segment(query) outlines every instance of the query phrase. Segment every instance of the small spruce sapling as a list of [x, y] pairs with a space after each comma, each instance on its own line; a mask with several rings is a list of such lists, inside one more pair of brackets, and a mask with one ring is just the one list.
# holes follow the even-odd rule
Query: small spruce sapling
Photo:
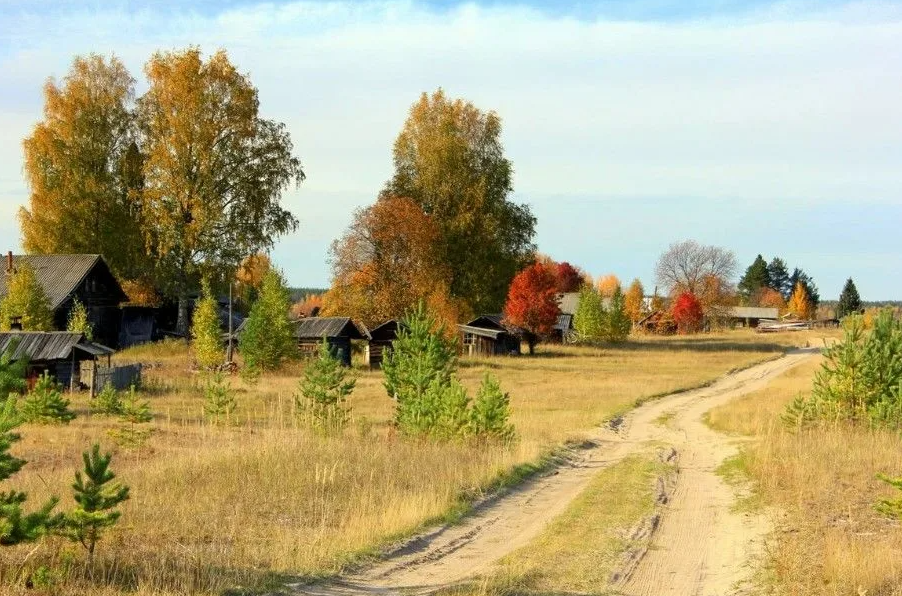
[[[7, 546], [34, 541], [45, 533], [49, 528], [59, 523], [60, 517], [52, 515], [52, 511], [58, 502], [58, 498], [52, 497], [38, 511], [31, 513], [23, 512], [22, 507], [27, 499], [26, 493], [17, 491], [2, 491], [0, 495], [0, 546]], [[15, 399], [7, 399], [0, 408], [0, 482], [9, 478], [21, 469], [26, 462], [9, 454], [10, 447], [21, 438], [13, 431], [22, 421], [16, 410]]]
[[67, 424], [76, 417], [76, 413], [69, 409], [69, 401], [63, 397], [60, 386], [46, 370], [38, 379], [32, 391], [28, 393], [22, 402], [20, 412], [24, 421], [42, 424]]
[[207, 416], [215, 421], [230, 417], [236, 408], [237, 404], [234, 391], [230, 386], [225, 377], [221, 372], [216, 372], [209, 376], [205, 384], [204, 393], [205, 400], [204, 411]]
[[339, 432], [345, 428], [349, 418], [349, 409], [345, 403], [353, 391], [356, 382], [339, 360], [333, 357], [327, 340], [323, 339], [319, 346], [317, 357], [310, 361], [305, 369], [303, 378], [299, 383], [300, 394], [295, 397], [299, 412], [306, 416], [312, 427], [320, 432], [328, 433]]
[[99, 416], [120, 416], [123, 412], [123, 403], [120, 392], [115, 389], [112, 384], [107, 384], [93, 399], [90, 406], [92, 415]]
[[486, 374], [479, 389], [470, 414], [470, 425], [472, 434], [480, 438], [506, 442], [512, 441], [515, 437], [514, 427], [510, 424], [510, 412], [509, 395], [502, 390], [500, 384], [496, 378], [490, 375]]
[[14, 339], [0, 355], [0, 401], [6, 399], [8, 395], [24, 393], [27, 389], [26, 376], [28, 361], [26, 357], [13, 361], [12, 357], [18, 345], [18, 341]]
[[139, 400], [134, 386], [130, 386], [127, 399], [121, 401], [121, 408], [119, 415], [122, 420], [133, 425], [148, 422], [153, 419], [153, 415], [151, 411], [149, 402], [146, 400]]
[[75, 472], [75, 481], [72, 486], [76, 507], [66, 514], [62, 527], [62, 533], [72, 540], [81, 543], [88, 552], [89, 560], [93, 558], [96, 545], [105, 529], [114, 525], [122, 514], [114, 508], [129, 498], [129, 487], [113, 481], [116, 475], [108, 468], [112, 458], [111, 453], [101, 454], [99, 444], [94, 444], [90, 450], [83, 453], [84, 470]]

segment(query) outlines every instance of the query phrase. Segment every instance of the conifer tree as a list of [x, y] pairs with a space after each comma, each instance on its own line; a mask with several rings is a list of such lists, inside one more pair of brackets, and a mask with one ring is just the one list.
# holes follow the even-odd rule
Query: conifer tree
[[74, 333], [82, 333], [88, 341], [93, 341], [93, 325], [90, 323], [87, 310], [82, 302], [77, 297], [73, 299], [73, 304], [68, 316], [67, 331]]
[[780, 257], [774, 257], [768, 265], [767, 268], [771, 288], [779, 292], [783, 297], [784, 301], [788, 300], [791, 295], [793, 288], [786, 263]]
[[50, 303], [31, 266], [24, 262], [17, 262], [15, 272], [7, 281], [7, 296], [0, 301], [0, 331], [9, 330], [14, 319], [18, 319], [24, 331], [51, 331], [53, 327], [53, 318], [50, 307]]
[[32, 391], [28, 393], [22, 402], [20, 412], [24, 421], [42, 424], [67, 424], [77, 416], [69, 407], [70, 402], [62, 396], [61, 387], [46, 370], [38, 379]]
[[134, 385], [129, 388], [127, 399], [121, 401], [119, 415], [122, 420], [131, 424], [139, 424], [151, 421], [153, 417], [148, 400], [139, 400]]
[[293, 326], [289, 318], [291, 304], [290, 295], [282, 277], [276, 270], [272, 269], [265, 274], [259, 293], [259, 299], [254, 303], [240, 338], [240, 349], [244, 359], [245, 368], [252, 373], [257, 373], [278, 368], [288, 359], [294, 356], [297, 352]]
[[72, 540], [81, 543], [88, 552], [89, 559], [93, 558], [96, 545], [105, 530], [115, 524], [122, 514], [114, 508], [129, 498], [129, 487], [114, 481], [116, 475], [108, 468], [112, 458], [111, 453], [101, 454], [99, 444], [93, 444], [91, 451], [83, 453], [84, 470], [75, 472], [75, 481], [72, 486], [76, 507], [65, 515], [62, 533]]
[[224, 350], [221, 336], [218, 306], [212, 294], [208, 281], [204, 280], [202, 284], [202, 295], [196, 306], [192, 323], [193, 348], [196, 362], [201, 368], [208, 369], [220, 365], [224, 359]]
[[300, 394], [295, 397], [298, 408], [307, 418], [314, 429], [327, 434], [343, 430], [349, 418], [349, 409], [345, 403], [353, 391], [356, 382], [337, 358], [333, 356], [326, 338], [320, 343], [316, 358], [309, 362], [304, 372], [304, 377], [299, 383]]
[[19, 341], [12, 341], [0, 355], [0, 401], [4, 400], [12, 393], [17, 394], [22, 393], [27, 389], [26, 376], [28, 361], [26, 356], [14, 361], [12, 359]]
[[91, 402], [90, 407], [92, 415], [99, 416], [118, 416], [122, 414], [124, 407], [120, 393], [112, 384], [106, 384], [101, 391], [97, 393]]
[[861, 302], [859, 294], [852, 278], [848, 278], [841, 293], [838, 304], [836, 314], [837, 318], [842, 318], [848, 315], [856, 313], [861, 310]]
[[632, 323], [625, 309], [625, 299], [619, 285], [614, 290], [611, 300], [611, 304], [605, 316], [604, 335], [604, 340], [612, 342], [623, 342], [628, 336], [632, 327]]
[[234, 391], [226, 380], [225, 376], [219, 372], [215, 372], [207, 380], [204, 391], [205, 400], [204, 411], [206, 415], [214, 421], [218, 421], [224, 418], [228, 418], [233, 413], [237, 406], [237, 402]]
[[[26, 513], [21, 509], [27, 500], [27, 496], [24, 492], [14, 491], [2, 491], [0, 495], [0, 546], [8, 546], [36, 540], [59, 520], [51, 513], [59, 500], [52, 498], [34, 513]], [[9, 454], [9, 448], [21, 438], [14, 430], [22, 421], [16, 410], [16, 399], [7, 399], [0, 408], [0, 482], [8, 479], [21, 469], [26, 462]]]
[[471, 409], [470, 419], [471, 431], [477, 437], [508, 442], [514, 438], [515, 434], [514, 428], [510, 423], [510, 412], [509, 395], [502, 390], [497, 379], [486, 373]]
[[791, 292], [794, 292], [798, 284], [801, 283], [808, 297], [808, 301], [812, 306], [812, 313], [816, 310], [819, 303], [820, 296], [817, 287], [814, 283], [813, 279], [805, 272], [801, 269], [795, 268], [790, 278], [790, 282]]
[[737, 287], [745, 300], [750, 300], [761, 288], [771, 287], [771, 282], [767, 263], [759, 253], [754, 261], [748, 268], [740, 280]]

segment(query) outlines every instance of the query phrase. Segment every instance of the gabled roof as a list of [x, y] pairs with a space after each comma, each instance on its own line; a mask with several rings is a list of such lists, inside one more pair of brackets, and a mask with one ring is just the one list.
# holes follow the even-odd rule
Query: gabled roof
[[9, 346], [15, 344], [15, 349], [12, 355], [12, 360], [18, 360], [25, 356], [32, 361], [64, 360], [71, 357], [73, 350], [78, 350], [94, 356], [111, 355], [114, 351], [106, 346], [88, 341], [82, 333], [58, 332], [5, 332], [0, 334], [0, 353], [5, 352]]
[[487, 314], [479, 316], [465, 324], [458, 325], [459, 329], [463, 331], [497, 339], [498, 336], [505, 333], [515, 335], [523, 333], [523, 329], [513, 326], [505, 324], [503, 315], [499, 314]]
[[371, 340], [384, 341], [388, 341], [396, 339], [398, 331], [405, 325], [394, 318], [377, 326], [369, 331], [369, 336]]
[[738, 306], [733, 306], [725, 309], [726, 316], [737, 318], [764, 319], [777, 319], [780, 311], [776, 308], [760, 307]]
[[[34, 270], [37, 280], [42, 286], [48, 298], [52, 310], [59, 309], [95, 267], [103, 267], [112, 279], [116, 281], [100, 254], [49, 254], [47, 255], [13, 255], [13, 262], [14, 269], [20, 263], [27, 263]], [[4, 258], [0, 275], [0, 298], [7, 294], [7, 285], [6, 264]], [[118, 283], [110, 290], [119, 294], [116, 298], [121, 302], [128, 299]]]
[[351, 339], [367, 339], [367, 336], [360, 331], [350, 318], [344, 317], [310, 317], [300, 319], [294, 322], [295, 328], [295, 337], [298, 339], [320, 339], [324, 337], [347, 337]]

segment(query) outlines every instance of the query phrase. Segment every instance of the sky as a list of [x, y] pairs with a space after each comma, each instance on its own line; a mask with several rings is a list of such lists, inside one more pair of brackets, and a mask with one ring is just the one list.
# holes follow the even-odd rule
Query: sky
[[16, 211], [29, 200], [22, 169], [22, 142], [43, 114], [42, 86], [49, 77], [64, 78], [75, 55], [93, 52], [121, 57], [144, 91], [143, 65], [153, 52], [197, 45], [207, 54], [222, 48], [259, 89], [261, 116], [286, 123], [308, 179], [297, 189], [286, 192], [282, 200], [301, 220], [298, 232], [279, 239], [272, 256], [294, 286], [328, 286], [328, 246], [348, 225], [355, 209], [370, 204], [391, 174], [391, 146], [418, 94], [438, 88], [499, 114], [503, 122], [502, 142], [515, 170], [513, 200], [528, 204], [538, 219], [536, 242], [540, 251], [599, 275], [612, 272], [627, 282], [636, 276], [653, 289], [655, 260], [673, 242], [689, 238], [734, 250], [742, 271], [760, 253], [804, 269], [814, 278], [823, 299], [835, 299], [850, 275], [864, 300], [902, 299], [902, 2], [620, 1], [593, 2], [509, 1], [352, 1], [154, 0], [146, 2], [0, 0], [0, 250], [21, 250]]

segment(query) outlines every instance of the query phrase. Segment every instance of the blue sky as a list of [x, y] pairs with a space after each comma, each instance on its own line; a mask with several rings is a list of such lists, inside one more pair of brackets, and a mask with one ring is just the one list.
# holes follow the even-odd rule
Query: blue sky
[[372, 1], [255, 2], [243, 1], [60, 2], [0, 0], [0, 249], [20, 249], [15, 212], [28, 198], [22, 174], [21, 141], [42, 114], [41, 86], [47, 77], [64, 77], [74, 54], [93, 52], [120, 56], [143, 87], [141, 68], [152, 51], [198, 44], [207, 52], [223, 47], [259, 88], [263, 116], [286, 122], [309, 178], [299, 190], [286, 193], [285, 201], [302, 221], [298, 233], [280, 240], [273, 256], [295, 286], [328, 284], [327, 246], [349, 222], [354, 208], [370, 203], [391, 172], [391, 145], [418, 93], [439, 87], [502, 115], [506, 150], [515, 167], [515, 200], [529, 203], [538, 218], [538, 249], [598, 274], [613, 272], [626, 280], [636, 276], [652, 288], [654, 262], [671, 242], [687, 238], [732, 248], [743, 268], [759, 253], [779, 256], [811, 273], [825, 298], [836, 298], [846, 277], [853, 276], [864, 299], [902, 298], [902, 133], [902, 4], [887, 2], [526, 2]]

